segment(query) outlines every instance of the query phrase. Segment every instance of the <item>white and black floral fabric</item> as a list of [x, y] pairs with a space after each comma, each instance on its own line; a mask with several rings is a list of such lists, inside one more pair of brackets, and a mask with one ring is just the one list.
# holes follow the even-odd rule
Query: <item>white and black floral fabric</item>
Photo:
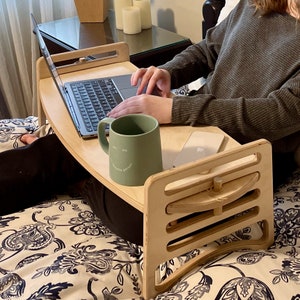
[[[10, 215], [0, 216], [0, 299], [130, 299], [142, 299], [143, 248], [122, 239], [109, 230], [93, 213], [83, 199], [58, 195], [55, 200]], [[224, 255], [195, 268], [175, 284], [169, 291], [160, 294], [155, 298], [160, 300], [233, 299], [281, 299], [296, 300], [300, 298], [300, 169], [274, 194], [275, 242], [268, 250], [254, 251], [237, 251]], [[25, 120], [0, 120], [0, 151], [15, 147], [22, 146], [17, 139], [21, 133], [38, 131], [37, 120], [33, 117]], [[160, 267], [160, 277], [164, 278], [174, 271], [177, 267], [199, 253], [203, 249], [195, 249], [184, 255], [164, 263]], [[226, 242], [232, 239], [249, 239], [259, 234], [259, 225], [239, 230], [234, 234], [216, 242]]]
[[46, 124], [40, 127], [39, 128], [38, 122], [38, 118], [34, 116], [30, 116], [25, 118], [4, 119], [0, 120], [0, 152], [11, 149], [20, 147], [25, 145], [20, 141], [20, 137], [24, 134], [29, 133], [33, 133], [38, 136], [42, 136], [48, 134], [53, 133], [51, 128], [49, 124]]

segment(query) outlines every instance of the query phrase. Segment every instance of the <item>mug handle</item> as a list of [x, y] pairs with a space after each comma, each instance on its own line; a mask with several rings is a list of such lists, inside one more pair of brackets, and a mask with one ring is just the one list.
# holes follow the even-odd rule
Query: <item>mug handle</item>
[[104, 118], [98, 122], [98, 139], [101, 146], [104, 151], [104, 152], [108, 154], [109, 150], [109, 143], [107, 137], [107, 131], [106, 129], [108, 124], [110, 128], [111, 123], [116, 119], [113, 118]]

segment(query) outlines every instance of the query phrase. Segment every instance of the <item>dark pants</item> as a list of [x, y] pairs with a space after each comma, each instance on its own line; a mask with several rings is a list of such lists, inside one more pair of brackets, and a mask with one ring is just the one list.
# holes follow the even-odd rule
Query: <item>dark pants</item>
[[56, 193], [60, 193], [73, 183], [89, 175], [73, 158], [63, 146], [55, 135], [50, 135], [35, 141], [30, 145], [0, 153], [0, 198], [1, 202], [0, 211], [1, 215], [17, 211], [28, 207], [38, 203], [41, 201], [50, 199]]
[[40, 138], [30, 145], [0, 153], [0, 216], [18, 211], [37, 204], [43, 201], [51, 199], [55, 194], [72, 192], [77, 183], [84, 183], [81, 194], [89, 204], [96, 215], [101, 218], [105, 225], [118, 235], [134, 243], [142, 245], [143, 219], [142, 214], [124, 201], [118, 197], [90, 175], [69, 153], [61, 143], [56, 135], [50, 135]]
[[294, 158], [294, 153], [290, 152], [286, 152], [288, 153], [273, 153], [272, 157], [273, 163], [273, 188], [275, 191], [278, 187], [278, 186], [286, 182], [289, 176], [297, 169], [297, 165]]
[[94, 213], [96, 214], [109, 229], [124, 239], [139, 245], [143, 245], [143, 214], [139, 211], [120, 198], [94, 178], [93, 177], [87, 181], [83, 190], [83, 195], [89, 204]]
[[[50, 199], [54, 195], [58, 193], [66, 192], [77, 183], [83, 181], [84, 185], [81, 191], [82, 196], [86, 199], [95, 214], [101, 219], [103, 223], [115, 233], [121, 237], [134, 243], [141, 245], [143, 244], [143, 217], [142, 213], [131, 206], [117, 196], [95, 179], [89, 175], [64, 147], [55, 135], [50, 135], [39, 139], [30, 145], [20, 148], [7, 151], [0, 153], [0, 215], [12, 213], [37, 204], [42, 201]], [[279, 154], [273, 153], [273, 176], [274, 188], [285, 181], [287, 178], [296, 168], [292, 153]]]

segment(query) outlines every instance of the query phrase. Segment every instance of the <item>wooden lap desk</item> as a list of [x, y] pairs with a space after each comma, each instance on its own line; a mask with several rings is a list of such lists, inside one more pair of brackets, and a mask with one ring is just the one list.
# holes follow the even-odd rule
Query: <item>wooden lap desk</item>
[[[255, 249], [268, 247], [273, 242], [273, 210], [271, 160], [271, 147], [267, 141], [261, 140], [242, 146], [216, 127], [160, 126], [164, 171], [149, 177], [144, 186], [130, 187], [117, 184], [110, 179], [108, 155], [102, 150], [97, 139], [83, 140], [78, 134], [47, 68], [44, 60], [40, 58], [37, 63], [37, 78], [39, 117], [41, 124], [47, 119], [61, 141], [68, 150], [94, 177], [120, 197], [144, 214], [144, 252], [143, 275], [143, 297], [149, 300], [159, 292], [167, 289], [194, 266], [216, 255], [229, 251], [246, 247]], [[93, 52], [110, 53], [108, 58], [87, 63], [83, 62], [62, 67], [59, 71], [63, 80], [67, 81], [132, 73], [137, 68], [129, 62], [129, 54], [125, 44], [121, 43], [54, 55], [54, 61], [72, 60], [87, 56]], [[158, 265], [167, 260], [214, 241], [237, 230], [258, 222], [264, 222], [262, 237], [256, 240], [236, 241], [223, 245], [207, 247], [196, 257], [192, 259], [162, 282], [158, 282], [155, 274]], [[219, 153], [195, 162], [172, 169], [172, 163], [191, 133], [197, 130], [222, 133], [226, 136]]]
[[[53, 128], [58, 137], [70, 153], [97, 179], [120, 197], [139, 210], [143, 212], [143, 203], [144, 195], [143, 186], [135, 187], [128, 187], [117, 184], [110, 179], [108, 171], [108, 156], [101, 148], [97, 139], [84, 140], [78, 134], [55, 85], [51, 77], [49, 76], [39, 81], [39, 94], [41, 103], [41, 107], [39, 111], [39, 118], [44, 120], [43, 113], [45, 113], [47, 119]], [[162, 150], [164, 169], [168, 169], [172, 167], [172, 163], [191, 133], [200, 128], [188, 126], [161, 126], [160, 131], [161, 136]], [[135, 71], [136, 67], [128, 61], [110, 64], [103, 66], [82, 70], [61, 75], [62, 79], [68, 81], [111, 76], [131, 73]], [[227, 135], [222, 145], [222, 150], [238, 145], [239, 144]], [[220, 132], [226, 134], [216, 127], [200, 127], [204, 131]], [[39, 62], [40, 71], [45, 68], [43, 58]], [[65, 54], [69, 57], [68, 53]]]

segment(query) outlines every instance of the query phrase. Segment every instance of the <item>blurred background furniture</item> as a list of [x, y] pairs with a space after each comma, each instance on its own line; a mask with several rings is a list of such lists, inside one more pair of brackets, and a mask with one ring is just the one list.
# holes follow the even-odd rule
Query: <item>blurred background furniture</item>
[[218, 19], [222, 9], [225, 5], [225, 0], [206, 0], [203, 5], [202, 8], [203, 21], [202, 22], [202, 34], [203, 38], [205, 38], [206, 32], [208, 29], [216, 25], [218, 21]]
[[138, 67], [146, 67], [152, 65], [159, 65], [173, 58], [173, 56], [183, 50], [192, 43], [189, 38], [184, 37], [175, 33], [153, 25], [151, 29], [144, 29], [141, 33], [130, 35], [126, 34], [121, 30], [116, 29], [115, 22], [114, 13], [110, 11], [107, 19], [102, 23], [80, 23], [78, 17], [67, 18], [39, 24], [40, 29], [51, 54], [102, 45], [119, 42], [125, 42], [129, 45], [130, 61]]

